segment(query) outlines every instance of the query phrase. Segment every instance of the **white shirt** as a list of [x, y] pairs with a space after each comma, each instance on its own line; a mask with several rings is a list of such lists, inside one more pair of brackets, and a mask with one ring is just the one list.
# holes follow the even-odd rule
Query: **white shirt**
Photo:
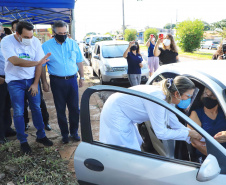
[[[189, 133], [188, 128], [181, 124], [175, 114], [167, 110], [163, 107], [157, 104], [147, 100], [137, 97], [120, 93], [116, 93], [111, 95], [105, 103], [101, 113], [100, 122], [100, 141], [110, 144], [118, 145], [139, 150], [142, 140], [136, 127], [134, 123], [142, 123], [150, 120], [153, 129], [158, 139], [165, 140], [183, 140], [189, 142], [190, 138], [188, 135]], [[162, 100], [164, 100], [165, 96], [160, 88], [150, 85], [140, 85], [130, 88], [132, 89], [146, 93]], [[171, 126], [171, 129], [167, 128], [167, 125]], [[168, 125], [166, 123], [168, 120]]]
[[5, 59], [2, 54], [1, 49], [1, 41], [0, 44], [0, 75], [5, 75], [4, 69], [5, 67]]
[[15, 39], [14, 34], [12, 34], [3, 38], [1, 42], [1, 50], [3, 55], [5, 59], [5, 74], [6, 78], [5, 79], [6, 83], [9, 83], [10, 81], [17, 80], [29, 79], [34, 78], [35, 74], [35, 67], [24, 67], [14, 66], [8, 59], [13, 56], [16, 56], [23, 59], [33, 61], [38, 61], [42, 59], [45, 56], [43, 51], [41, 45], [40, 41], [35, 37], [32, 38], [32, 41], [30, 46], [26, 46], [19, 42]]

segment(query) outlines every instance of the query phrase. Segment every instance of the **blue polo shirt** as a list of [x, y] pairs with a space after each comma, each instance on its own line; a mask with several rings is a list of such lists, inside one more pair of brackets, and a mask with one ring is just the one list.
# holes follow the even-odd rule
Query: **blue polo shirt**
[[128, 52], [127, 59], [128, 66], [128, 70], [127, 74], [141, 74], [141, 69], [139, 65], [143, 60], [140, 54], [138, 54], [134, 55], [132, 52]]
[[67, 38], [65, 42], [61, 44], [60, 44], [53, 38], [43, 43], [42, 47], [44, 51], [45, 54], [51, 52], [51, 56], [49, 58], [50, 60], [45, 64], [43, 66], [47, 65], [49, 74], [63, 77], [61, 76], [69, 76], [74, 75], [78, 72], [78, 68], [77, 63], [81, 62], [84, 60], [81, 52], [78, 45], [77, 44], [74, 40]]

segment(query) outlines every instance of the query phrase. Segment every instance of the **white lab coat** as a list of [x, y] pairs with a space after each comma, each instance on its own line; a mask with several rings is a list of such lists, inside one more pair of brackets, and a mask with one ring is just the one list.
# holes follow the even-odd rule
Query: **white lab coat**
[[[108, 98], [104, 105], [103, 109], [101, 113], [100, 122], [100, 141], [105, 143], [122, 146], [130, 148], [137, 150], [141, 150], [142, 139], [140, 135], [136, 126], [136, 123], [140, 124], [146, 121], [150, 120], [151, 123], [157, 137], [162, 140], [184, 140], [189, 142], [190, 138], [188, 136], [189, 132], [188, 131], [189, 129], [180, 123], [175, 114], [169, 111], [166, 112], [166, 109], [163, 107], [150, 101], [137, 97], [120, 93], [115, 93]], [[131, 88], [131, 89], [147, 93], [160, 99], [164, 100], [165, 96], [160, 88], [156, 86], [150, 85], [139, 85]], [[166, 113], [168, 116], [168, 124], [172, 129], [167, 128], [166, 123]]]

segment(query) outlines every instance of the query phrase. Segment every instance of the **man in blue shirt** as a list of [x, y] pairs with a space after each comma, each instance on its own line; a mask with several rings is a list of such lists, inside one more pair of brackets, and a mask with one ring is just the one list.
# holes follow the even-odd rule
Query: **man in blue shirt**
[[[77, 74], [78, 71], [80, 75], [79, 83], [79, 87], [82, 87], [84, 82], [83, 63], [82, 65], [83, 57], [79, 48], [77, 44], [74, 40], [67, 38], [67, 24], [63, 21], [56, 21], [53, 25], [54, 38], [51, 39], [44, 43], [42, 47], [45, 53], [51, 52], [50, 61], [47, 63], [48, 71], [50, 75], [50, 84], [53, 95], [55, 106], [56, 107], [58, 123], [61, 131], [63, 143], [69, 143], [69, 132], [73, 140], [77, 141], [81, 140], [78, 134], [79, 116], [79, 98], [78, 93]], [[42, 76], [43, 90], [47, 92], [49, 91], [49, 86], [46, 79], [45, 65], [43, 65]], [[66, 104], [69, 112], [69, 130], [68, 125], [65, 110], [66, 112]]]

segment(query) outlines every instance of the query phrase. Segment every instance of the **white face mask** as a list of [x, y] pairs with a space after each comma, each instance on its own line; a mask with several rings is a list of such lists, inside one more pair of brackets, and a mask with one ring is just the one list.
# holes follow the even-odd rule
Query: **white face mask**
[[22, 40], [21, 43], [26, 46], [30, 46], [32, 41], [32, 39], [26, 39], [21, 37]]
[[155, 41], [155, 38], [152, 38], [152, 41]]
[[169, 46], [171, 43], [172, 42], [168, 39], [164, 39], [163, 43], [165, 46]]

